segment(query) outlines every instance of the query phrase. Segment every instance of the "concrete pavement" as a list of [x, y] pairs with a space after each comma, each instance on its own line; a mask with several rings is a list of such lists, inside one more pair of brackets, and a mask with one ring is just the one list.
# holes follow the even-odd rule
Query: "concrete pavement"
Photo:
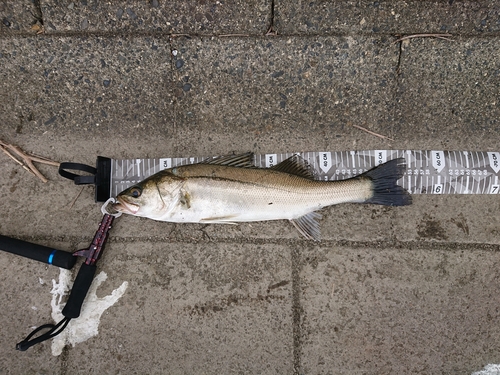
[[[231, 152], [277, 152], [372, 149], [437, 149], [499, 151], [500, 111], [500, 2], [438, 1], [366, 1], [346, 2], [238, 1], [28, 1], [0, 2], [0, 138], [31, 152], [60, 161], [74, 161], [93, 165], [98, 154], [116, 159], [224, 154]], [[288, 222], [257, 223], [228, 226], [161, 223], [125, 216], [118, 220], [98, 269], [109, 276], [96, 292], [103, 299], [127, 280], [127, 292], [100, 317], [99, 334], [53, 357], [50, 341], [19, 353], [13, 347], [36, 326], [51, 321], [51, 281], [59, 279], [59, 269], [2, 252], [0, 256], [1, 323], [0, 374], [246, 374], [470, 374], [490, 363], [500, 363], [499, 324], [499, 196], [415, 196], [413, 206], [397, 208], [351, 205], [333, 207], [322, 211], [322, 243], [306, 242]], [[54, 167], [39, 167], [50, 180], [45, 185], [2, 154], [0, 158], [2, 210], [0, 233], [72, 252], [88, 244], [102, 215], [88, 186], [70, 208], [80, 188], [59, 177]], [[448, 34], [447, 39], [420, 37], [396, 42], [401, 36], [424, 33]], [[382, 140], [353, 127], [353, 123], [395, 140]]]

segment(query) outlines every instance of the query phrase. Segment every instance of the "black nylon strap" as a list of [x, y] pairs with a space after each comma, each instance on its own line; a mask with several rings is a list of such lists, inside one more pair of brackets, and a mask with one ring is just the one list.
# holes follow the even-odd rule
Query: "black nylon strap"
[[[60, 163], [59, 170], [59, 174], [63, 177], [67, 178], [74, 181], [76, 185], [95, 184], [96, 180], [97, 169], [93, 167], [84, 164], [78, 163], [66, 162], [62, 162], [64, 163]], [[91, 176], [85, 176], [66, 171], [71, 170], [86, 172], [91, 174]]]
[[[98, 155], [95, 168], [91, 166], [79, 163], [69, 162], [64, 162], [60, 164], [59, 173], [61, 176], [71, 180], [77, 185], [82, 185], [91, 184], [95, 185], [95, 202], [105, 202], [110, 197], [111, 177], [111, 168], [112, 160]], [[70, 170], [84, 172], [91, 175], [81, 175], [70, 171]]]

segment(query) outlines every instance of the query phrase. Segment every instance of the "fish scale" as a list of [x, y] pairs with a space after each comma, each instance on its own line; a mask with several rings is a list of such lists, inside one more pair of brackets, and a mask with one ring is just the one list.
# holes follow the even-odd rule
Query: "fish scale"
[[[182, 186], [183, 193], [189, 196], [189, 204], [178, 204], [174, 210], [158, 219], [165, 221], [213, 223], [290, 219], [296, 219], [310, 212], [330, 205], [349, 202], [363, 202], [372, 196], [371, 181], [363, 178], [335, 183], [309, 180], [297, 176], [272, 173], [266, 170], [246, 170], [247, 173], [238, 173], [238, 180], [219, 177], [189, 177]], [[220, 174], [231, 173], [230, 167], [221, 167]]]

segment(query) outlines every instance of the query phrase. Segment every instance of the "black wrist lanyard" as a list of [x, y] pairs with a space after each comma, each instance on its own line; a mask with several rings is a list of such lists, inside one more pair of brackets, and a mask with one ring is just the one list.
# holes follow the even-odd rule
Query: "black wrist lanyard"
[[[32, 346], [54, 337], [61, 333], [67, 326], [71, 319], [79, 317], [84, 300], [92, 283], [96, 270], [96, 264], [102, 254], [112, 224], [115, 217], [109, 214], [105, 213], [92, 242], [88, 248], [77, 251], [72, 254], [75, 258], [79, 256], [86, 258], [85, 263], [82, 264], [76, 278], [65, 306], [62, 311], [64, 317], [58, 324], [46, 324], [42, 325], [29, 334], [25, 339], [16, 345], [16, 350], [25, 351]], [[34, 338], [35, 335], [46, 328], [50, 330]]]

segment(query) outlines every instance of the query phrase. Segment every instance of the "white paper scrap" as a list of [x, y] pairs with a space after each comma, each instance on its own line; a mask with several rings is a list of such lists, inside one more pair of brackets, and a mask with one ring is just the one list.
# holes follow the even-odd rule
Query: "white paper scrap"
[[[97, 289], [107, 278], [107, 274], [101, 271], [94, 279], [82, 307], [81, 313], [79, 317], [71, 320], [65, 330], [52, 339], [52, 355], [57, 356], [61, 354], [64, 346], [70, 344], [74, 346], [98, 334], [98, 328], [102, 314], [111, 306], [115, 304], [124, 294], [128, 286], [128, 282], [123, 282], [120, 287], [116, 289], [109, 295], [99, 299], [96, 294]], [[51, 303], [52, 311], [52, 317], [56, 323], [64, 318], [62, 311], [66, 302], [62, 302], [63, 297], [69, 293], [72, 283], [72, 276], [71, 271], [61, 268], [59, 278], [59, 282], [52, 280], [53, 287], [51, 291], [52, 297]]]
[[475, 372], [471, 375], [500, 375], [500, 364], [489, 364], [485, 366], [483, 370], [476, 372]]

